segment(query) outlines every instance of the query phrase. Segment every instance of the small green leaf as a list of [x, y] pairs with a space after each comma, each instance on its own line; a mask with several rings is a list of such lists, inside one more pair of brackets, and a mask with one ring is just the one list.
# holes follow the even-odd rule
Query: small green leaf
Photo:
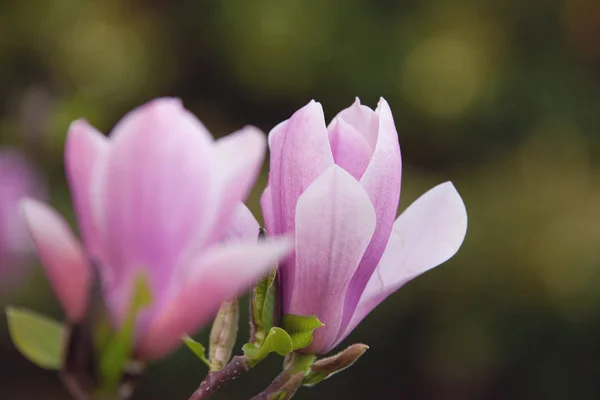
[[270, 353], [274, 352], [282, 356], [289, 354], [293, 349], [293, 345], [292, 340], [288, 334], [283, 329], [276, 327], [272, 327], [262, 344], [260, 346], [250, 343], [245, 344], [242, 348], [250, 366], [254, 366], [264, 359]]
[[131, 357], [134, 337], [136, 317], [141, 310], [149, 305], [151, 301], [151, 293], [147, 279], [144, 274], [139, 273], [135, 280], [129, 307], [125, 318], [119, 329], [113, 332], [106, 346], [102, 351], [100, 363], [100, 370], [102, 374], [103, 382], [103, 387], [110, 390], [117, 385], [125, 367]]
[[251, 299], [252, 308], [251, 323], [256, 337], [254, 341], [260, 344], [275, 322], [274, 319], [277, 303], [276, 268], [268, 276], [257, 284], [253, 291]]
[[281, 323], [281, 327], [288, 333], [292, 340], [293, 344], [293, 350], [296, 350], [304, 348], [310, 345], [313, 339], [313, 331], [318, 328], [325, 326], [316, 316], [306, 316], [290, 314], [285, 314], [282, 318]]
[[211, 368], [211, 365], [209, 361], [206, 357], [205, 347], [200, 343], [188, 336], [185, 336], [183, 339], [184, 342], [191, 351], [209, 368]]
[[64, 351], [64, 344], [65, 330], [63, 325], [53, 320], [29, 310], [21, 308], [7, 307], [6, 309], [9, 331], [13, 342], [17, 348], [24, 356], [37, 365], [43, 368], [53, 370], [60, 370]]
[[267, 278], [266, 292], [262, 309], [261, 316], [262, 325], [265, 332], [269, 331], [273, 327], [276, 305], [277, 288], [276, 273], [275, 269]]
[[253, 315], [252, 315], [254, 322], [258, 327], [262, 327], [262, 310], [264, 305], [268, 284], [269, 276], [257, 283], [253, 290], [252, 295], [252, 307]]

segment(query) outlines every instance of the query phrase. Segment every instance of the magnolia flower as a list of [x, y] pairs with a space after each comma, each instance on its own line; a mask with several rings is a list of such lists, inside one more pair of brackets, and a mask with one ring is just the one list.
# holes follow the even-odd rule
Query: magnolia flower
[[32, 254], [32, 248], [25, 225], [19, 215], [18, 208], [18, 201], [25, 196], [40, 198], [45, 198], [45, 187], [41, 178], [33, 166], [29, 164], [21, 154], [13, 150], [4, 149], [0, 151], [0, 288], [9, 289], [9, 284], [15, 284], [25, 273], [27, 264]]
[[[30, 199], [22, 203], [23, 212], [48, 277], [69, 318], [75, 322], [84, 316], [91, 277], [90, 261], [98, 266], [105, 299], [115, 325], [122, 322], [128, 306], [134, 279], [141, 272], [148, 278], [153, 300], [151, 305], [140, 313], [137, 320], [136, 355], [145, 360], [162, 357], [176, 347], [185, 333], [190, 333], [209, 321], [221, 302], [237, 295], [266, 273], [290, 248], [286, 240], [263, 243], [228, 240], [222, 245], [233, 217], [239, 214], [240, 201], [247, 196], [259, 171], [266, 145], [264, 135], [251, 126], [215, 141], [203, 125], [175, 99], [158, 99], [132, 111], [117, 124], [108, 139], [83, 120], [73, 122], [68, 133], [65, 155], [67, 175], [83, 242], [82, 246], [62, 218], [48, 206]], [[241, 237], [246, 228], [242, 229], [229, 237]]]
[[304, 352], [315, 354], [327, 353], [346, 337], [366, 315], [389, 295], [410, 280], [450, 258], [459, 248], [466, 234], [467, 216], [462, 199], [450, 182], [436, 186], [418, 199], [396, 219], [400, 193], [401, 159], [397, 134], [390, 108], [382, 98], [375, 112], [357, 101], [336, 116], [327, 128], [321, 105], [312, 101], [270, 132], [269, 143], [271, 153], [269, 183], [261, 199], [266, 228], [272, 236], [290, 233], [295, 234], [295, 254], [280, 264], [279, 271], [283, 313], [317, 316], [326, 325], [316, 330], [312, 344]]

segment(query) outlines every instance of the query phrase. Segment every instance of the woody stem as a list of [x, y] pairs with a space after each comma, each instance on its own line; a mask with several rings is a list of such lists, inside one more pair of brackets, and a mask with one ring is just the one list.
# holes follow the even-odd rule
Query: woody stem
[[243, 373], [248, 371], [250, 367], [244, 356], [234, 356], [228, 364], [222, 369], [218, 371], [214, 371], [209, 373], [188, 400], [200, 400], [207, 399], [218, 390], [226, 383], [238, 377]]

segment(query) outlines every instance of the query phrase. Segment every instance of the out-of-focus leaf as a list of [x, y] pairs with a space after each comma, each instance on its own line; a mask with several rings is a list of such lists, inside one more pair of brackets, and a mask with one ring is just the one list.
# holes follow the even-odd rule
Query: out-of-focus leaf
[[204, 346], [187, 335], [183, 339], [184, 342], [191, 351], [208, 367], [211, 368], [211, 364], [206, 357], [206, 351]]
[[65, 331], [64, 326], [60, 323], [44, 316], [23, 308], [7, 307], [6, 310], [10, 335], [14, 344], [17, 348], [24, 356], [37, 365], [43, 368], [53, 370], [60, 370], [64, 351], [64, 343]]
[[141, 310], [150, 304], [151, 300], [151, 291], [146, 276], [140, 273], [135, 280], [129, 307], [123, 323], [119, 329], [113, 332], [107, 345], [102, 352], [100, 362], [100, 369], [104, 388], [110, 390], [117, 385], [125, 367], [131, 358], [135, 327], [136, 317]]

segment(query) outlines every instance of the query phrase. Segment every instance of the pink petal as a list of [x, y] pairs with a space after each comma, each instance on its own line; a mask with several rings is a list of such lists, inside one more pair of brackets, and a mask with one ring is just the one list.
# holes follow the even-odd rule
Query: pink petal
[[301, 194], [317, 177], [333, 164], [333, 157], [330, 146], [322, 108], [319, 102], [312, 101], [293, 114], [291, 118], [273, 129], [269, 135], [269, 144], [271, 153], [270, 172], [270, 184], [272, 196], [274, 216], [274, 231], [270, 234], [279, 234], [287, 232], [293, 232], [296, 204]]
[[82, 248], [64, 219], [51, 208], [44, 204], [35, 200], [26, 199], [21, 201], [20, 206], [26, 223], [33, 239], [47, 276], [69, 319], [73, 321], [78, 321], [83, 317], [86, 310], [91, 277], [90, 268]]
[[360, 181], [374, 206], [377, 217], [377, 227], [373, 238], [351, 283], [347, 299], [342, 327], [349, 323], [355, 308], [366, 285], [382, 255], [388, 240], [397, 212], [400, 194], [401, 174], [401, 159], [397, 133], [389, 105], [382, 97], [375, 112], [379, 118], [377, 141], [371, 161]]
[[235, 208], [231, 222], [225, 236], [224, 241], [229, 242], [238, 241], [257, 242], [260, 227], [256, 219], [250, 210], [242, 202]]
[[294, 284], [290, 302], [284, 309], [287, 313], [318, 316], [325, 326], [316, 331], [313, 342], [306, 351], [319, 354], [327, 351], [336, 337], [341, 322], [346, 291], [375, 230], [376, 218], [372, 204], [359, 182], [339, 166], [333, 165], [327, 170], [303, 193], [298, 202], [296, 213], [296, 261], [295, 271], [287, 276], [294, 276]]
[[219, 204], [220, 211], [211, 233], [218, 240], [224, 230], [230, 223], [233, 211], [238, 204], [246, 199], [254, 184], [261, 168], [266, 148], [266, 136], [259, 129], [249, 126], [239, 131], [220, 139], [216, 143], [216, 170], [221, 179], [223, 187]]
[[373, 149], [376, 147], [379, 129], [379, 118], [376, 112], [375, 112], [370, 108], [361, 104], [359, 98], [357, 97], [351, 106], [341, 111], [333, 120], [339, 119], [342, 120], [352, 127], [363, 136], [370, 148]]
[[179, 100], [161, 99], [149, 103], [129, 113], [115, 128], [105, 172], [102, 178], [98, 195], [102, 201], [101, 213], [104, 229], [103, 233], [109, 267], [113, 269], [117, 286], [110, 289], [109, 300], [118, 320], [124, 309], [134, 269], [147, 269], [155, 300], [159, 303], [166, 289], [176, 277], [181, 258], [192, 246], [196, 249], [199, 245], [195, 239], [199, 237], [207, 238], [211, 225], [205, 221], [213, 219], [216, 211], [218, 185], [215, 181], [213, 141], [211, 136], [197, 119], [183, 108]]
[[71, 193], [83, 241], [92, 257], [97, 258], [101, 247], [98, 229], [94, 219], [93, 209], [92, 184], [94, 178], [99, 172], [95, 170], [101, 167], [108, 153], [109, 145], [107, 138], [83, 120], [78, 120], [73, 122], [69, 128], [65, 150], [65, 165]]
[[200, 259], [196, 268], [190, 268], [194, 273], [187, 278], [183, 287], [176, 291], [175, 295], [150, 322], [140, 339], [137, 355], [145, 359], [157, 359], [167, 354], [179, 345], [182, 337], [185, 333], [193, 334], [213, 317], [221, 302], [239, 295], [247, 289], [276, 266], [278, 260], [292, 249], [292, 242], [284, 237], [267, 242], [255, 243], [229, 244], [219, 248], [213, 248]]
[[329, 136], [335, 163], [350, 173], [357, 181], [361, 178], [369, 163], [373, 154], [373, 150], [361, 132], [338, 116], [328, 127]]
[[466, 235], [467, 217], [465, 206], [459, 194], [451, 182], [446, 182], [431, 189], [414, 202], [399, 216], [394, 225], [393, 231], [383, 256], [375, 272], [369, 281], [350, 324], [339, 341], [343, 340], [367, 314], [388, 296], [409, 281], [446, 261], [458, 251]]
[[260, 201], [262, 213], [266, 231], [269, 235], [275, 232], [274, 223], [274, 215], [272, 198], [270, 186], [267, 186], [261, 196]]

